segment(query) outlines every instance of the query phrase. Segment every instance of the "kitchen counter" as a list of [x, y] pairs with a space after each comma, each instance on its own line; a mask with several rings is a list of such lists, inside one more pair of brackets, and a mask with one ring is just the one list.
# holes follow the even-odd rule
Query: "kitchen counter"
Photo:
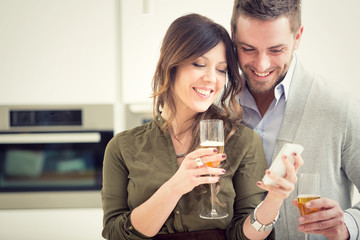
[[103, 213], [101, 208], [90, 208], [86, 209], [40, 209], [18, 210], [0, 210], [0, 239], [13, 240], [20, 240], [24, 239], [31, 240], [65, 240], [80, 240], [84, 239], [89, 240], [99, 240], [103, 239], [101, 235], [102, 227], [102, 219]]

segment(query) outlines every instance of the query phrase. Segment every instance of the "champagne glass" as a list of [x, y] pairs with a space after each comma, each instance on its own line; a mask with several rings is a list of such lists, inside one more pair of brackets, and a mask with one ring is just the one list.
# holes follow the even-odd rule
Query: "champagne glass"
[[[210, 119], [208, 120], [204, 120], [200, 121], [200, 148], [217, 148], [218, 153], [224, 153], [224, 129], [222, 120], [214, 119]], [[200, 214], [200, 217], [206, 219], [221, 219], [227, 217], [228, 213], [223, 210], [220, 205], [216, 203], [216, 183], [212, 183], [210, 186], [210, 196], [211, 210], [206, 210]], [[220, 161], [216, 162], [209, 162], [205, 164], [210, 167], [219, 167]]]
[[[298, 194], [297, 198], [299, 211], [301, 216], [307, 215], [318, 211], [320, 209], [316, 208], [307, 208], [306, 209], [305, 204], [309, 201], [320, 198], [320, 174], [316, 173], [303, 173], [299, 175], [298, 186]], [[310, 236], [306, 233], [305, 234], [305, 240], [308, 240]]]

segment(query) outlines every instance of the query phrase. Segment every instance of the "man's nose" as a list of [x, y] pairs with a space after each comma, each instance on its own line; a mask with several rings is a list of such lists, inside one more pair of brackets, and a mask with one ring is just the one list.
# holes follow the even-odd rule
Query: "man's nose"
[[254, 66], [259, 73], [265, 73], [269, 69], [271, 65], [270, 61], [270, 57], [265, 53], [259, 53], [256, 58]]

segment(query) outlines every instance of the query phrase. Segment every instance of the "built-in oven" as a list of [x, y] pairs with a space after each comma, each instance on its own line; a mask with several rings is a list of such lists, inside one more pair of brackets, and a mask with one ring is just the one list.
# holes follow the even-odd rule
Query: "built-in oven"
[[101, 207], [100, 191], [102, 184], [102, 168], [103, 156], [106, 145], [113, 136], [113, 104], [101, 104], [99, 105], [19, 106], [0, 106], [0, 209], [27, 208]]

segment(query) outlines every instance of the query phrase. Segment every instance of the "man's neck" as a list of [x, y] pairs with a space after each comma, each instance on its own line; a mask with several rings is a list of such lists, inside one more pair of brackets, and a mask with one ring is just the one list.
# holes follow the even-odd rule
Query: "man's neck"
[[262, 93], [258, 93], [254, 92], [249, 89], [250, 92], [254, 99], [258, 109], [262, 117], [264, 116], [272, 102], [275, 97], [274, 93], [274, 89], [270, 89], [269, 91]]

